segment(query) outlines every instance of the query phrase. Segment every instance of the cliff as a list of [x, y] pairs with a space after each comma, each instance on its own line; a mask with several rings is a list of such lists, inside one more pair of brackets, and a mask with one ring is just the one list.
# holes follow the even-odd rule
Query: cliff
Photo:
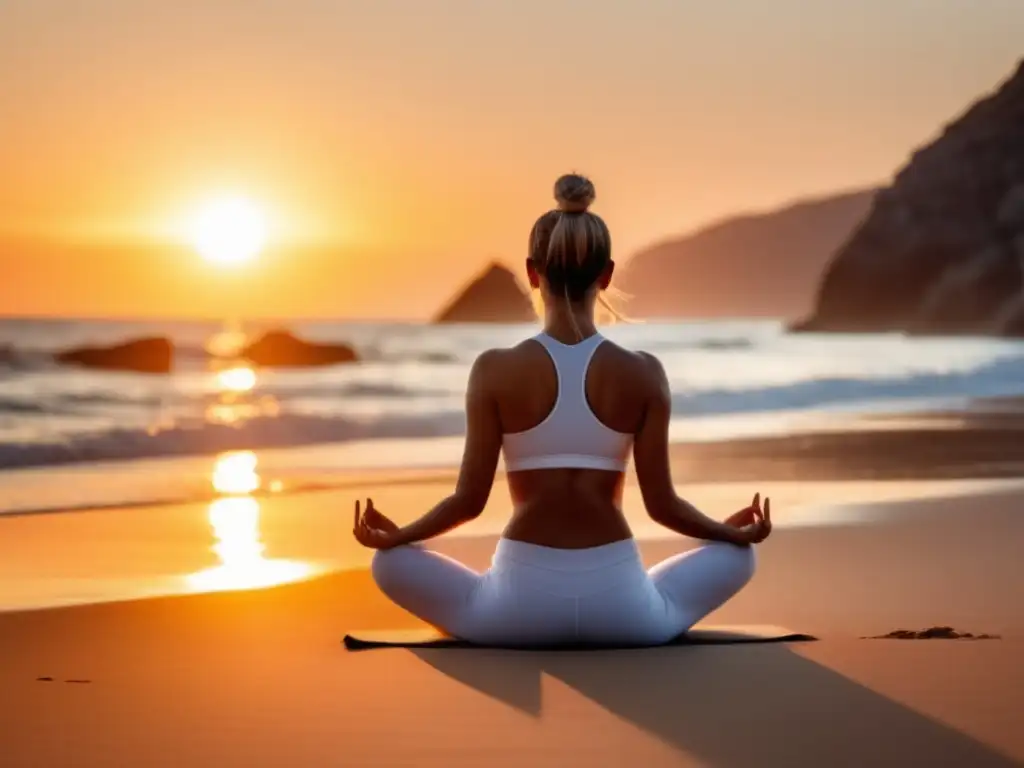
[[1024, 63], [993, 93], [979, 101], [943, 130], [940, 137], [915, 153], [886, 189], [880, 191], [866, 220], [835, 255], [823, 276], [813, 314], [796, 329], [822, 331], [900, 331], [924, 333], [1024, 336], [1024, 67]]
[[805, 316], [812, 308], [818, 280], [830, 257], [867, 214], [875, 190], [865, 190], [800, 202], [775, 211], [729, 218], [685, 237], [669, 240], [636, 254], [616, 277], [616, 285], [633, 298], [623, 307], [627, 315], [638, 317], [664, 317], [767, 316], [791, 318]]

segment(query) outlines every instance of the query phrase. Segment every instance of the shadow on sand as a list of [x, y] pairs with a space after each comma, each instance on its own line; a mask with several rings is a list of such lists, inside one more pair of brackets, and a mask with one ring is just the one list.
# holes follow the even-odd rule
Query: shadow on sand
[[780, 645], [764, 645], [737, 650], [724, 647], [701, 647], [579, 653], [492, 651], [413, 650], [419, 659], [454, 680], [540, 719], [543, 714], [541, 676], [556, 678], [616, 716], [639, 727], [686, 754], [716, 767], [735, 768], [757, 765], [826, 766], [959, 766], [1008, 768], [1018, 763], [972, 738], [908, 708]]

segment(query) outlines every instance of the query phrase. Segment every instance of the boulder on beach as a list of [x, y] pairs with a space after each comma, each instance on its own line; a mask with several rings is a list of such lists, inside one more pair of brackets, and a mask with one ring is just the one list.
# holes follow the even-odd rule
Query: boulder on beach
[[96, 346], [72, 348], [54, 355], [54, 359], [59, 363], [75, 365], [100, 370], [163, 374], [169, 373], [173, 367], [174, 345], [169, 339], [162, 337], [152, 337], [133, 340], [125, 343], [108, 346]]
[[816, 305], [810, 317], [796, 326], [796, 330], [1021, 336], [1024, 332], [1024, 86], [1024, 64], [994, 92], [974, 104], [960, 118], [948, 125], [934, 142], [914, 153], [909, 162], [876, 197], [870, 214], [831, 261], [820, 284]]
[[435, 323], [518, 323], [535, 321], [536, 317], [529, 295], [511, 270], [502, 265], [494, 263], [462, 289], [436, 317]]
[[287, 330], [273, 330], [267, 332], [254, 342], [243, 348], [241, 356], [253, 364], [266, 367], [317, 367], [356, 362], [359, 358], [351, 346], [343, 344], [321, 344], [304, 341]]

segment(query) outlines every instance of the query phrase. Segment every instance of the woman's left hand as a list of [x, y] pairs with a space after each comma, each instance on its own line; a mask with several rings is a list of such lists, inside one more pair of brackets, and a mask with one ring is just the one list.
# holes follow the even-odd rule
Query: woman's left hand
[[398, 534], [400, 529], [398, 525], [374, 508], [372, 499], [367, 499], [365, 512], [361, 511], [360, 501], [355, 501], [354, 527], [353, 532], [354, 536], [359, 543], [369, 548], [381, 550], [393, 548], [401, 543]]
[[750, 505], [740, 510], [732, 515], [724, 521], [725, 524], [736, 528], [743, 528], [757, 523], [764, 517], [761, 509], [760, 494], [756, 493]]

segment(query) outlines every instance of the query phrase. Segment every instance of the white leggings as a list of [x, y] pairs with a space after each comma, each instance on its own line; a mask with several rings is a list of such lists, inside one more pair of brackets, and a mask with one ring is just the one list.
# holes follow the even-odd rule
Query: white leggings
[[377, 585], [392, 601], [424, 621], [456, 637], [484, 644], [513, 646], [538, 644], [587, 643], [643, 646], [664, 643], [681, 634], [736, 594], [752, 577], [755, 565], [753, 548], [713, 542], [670, 558], [645, 571], [636, 542], [631, 539], [582, 550], [555, 549], [501, 538], [489, 569], [481, 575], [449, 557], [413, 544], [375, 553], [371, 569]]

